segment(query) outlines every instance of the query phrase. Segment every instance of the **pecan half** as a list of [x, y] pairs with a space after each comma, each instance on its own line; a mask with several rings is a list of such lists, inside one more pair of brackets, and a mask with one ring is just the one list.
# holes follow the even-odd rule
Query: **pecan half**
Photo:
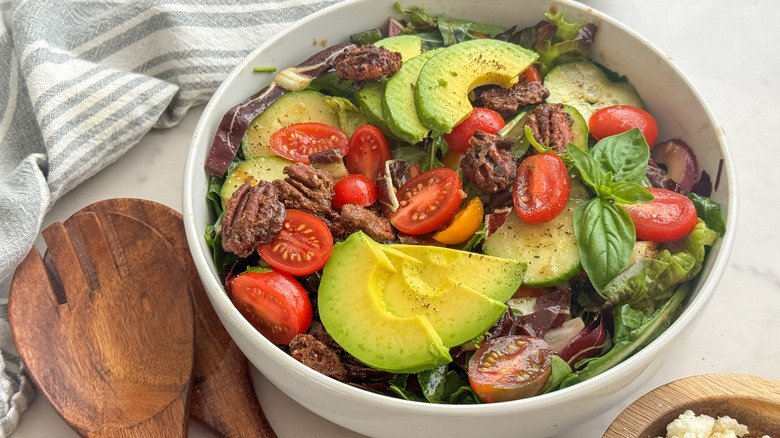
[[310, 334], [299, 334], [294, 337], [289, 345], [291, 356], [305, 365], [325, 375], [329, 376], [338, 380], [343, 381], [347, 378], [347, 371], [342, 362], [338, 353]]
[[567, 144], [573, 140], [572, 130], [573, 120], [569, 114], [563, 111], [563, 104], [545, 104], [537, 107], [533, 111], [526, 119], [525, 125], [530, 127], [537, 142], [552, 148], [557, 154], [565, 153]]
[[509, 117], [517, 113], [520, 108], [541, 103], [545, 101], [549, 96], [549, 92], [543, 84], [538, 82], [529, 82], [521, 81], [507, 88], [495, 85], [490, 85], [481, 87], [474, 90], [475, 96], [473, 104], [476, 107], [483, 107], [495, 111], [505, 118]]
[[395, 233], [389, 221], [389, 220], [373, 211], [355, 204], [345, 204], [341, 210], [341, 222], [347, 235], [357, 231], [363, 231], [374, 240], [380, 242], [391, 241], [395, 239]]
[[461, 162], [461, 167], [466, 177], [476, 186], [487, 193], [494, 193], [512, 187], [518, 164], [517, 159], [509, 152], [515, 141], [515, 138], [504, 138], [495, 134], [490, 134], [478, 129], [469, 141], [472, 147], [467, 150]]
[[367, 44], [341, 54], [334, 61], [333, 66], [340, 79], [362, 81], [392, 76], [395, 72], [399, 70], [402, 64], [402, 58], [400, 53], [391, 51], [385, 48]]
[[279, 198], [286, 208], [301, 210], [316, 216], [327, 223], [335, 222], [338, 218], [338, 214], [333, 208], [331, 204], [333, 193], [334, 182], [328, 172], [302, 163], [295, 163], [285, 167], [283, 172], [289, 177], [283, 180], [274, 180], [273, 184], [278, 192]]
[[269, 241], [280, 232], [286, 213], [285, 207], [279, 199], [274, 185], [266, 181], [260, 181], [257, 185], [253, 186], [246, 182], [234, 192], [227, 205], [219, 231], [222, 238], [222, 247], [226, 251], [236, 254], [241, 257], [248, 257], [259, 246]]

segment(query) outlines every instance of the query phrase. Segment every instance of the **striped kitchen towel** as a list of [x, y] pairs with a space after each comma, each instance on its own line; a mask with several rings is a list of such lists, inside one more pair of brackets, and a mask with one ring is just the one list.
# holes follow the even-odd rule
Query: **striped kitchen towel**
[[[0, 88], [0, 222], [0, 281], [7, 279], [35, 242], [45, 213], [58, 198], [121, 156], [152, 128], [174, 127], [191, 107], [205, 103], [234, 66], [262, 41], [298, 19], [337, 1], [327, 0], [0, 0], [0, 76], [3, 82]], [[31, 393], [24, 384], [0, 384], [0, 437], [10, 434]], [[7, 328], [7, 318], [0, 318], [0, 347], [5, 365], [2, 378], [20, 381], [22, 370]], [[0, 293], [7, 297], [7, 286]], [[0, 314], [6, 311], [0, 304]]]

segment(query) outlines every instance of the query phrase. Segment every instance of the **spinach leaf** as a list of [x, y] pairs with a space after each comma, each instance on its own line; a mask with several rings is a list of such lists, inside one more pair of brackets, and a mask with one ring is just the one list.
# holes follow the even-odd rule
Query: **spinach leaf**
[[409, 374], [396, 374], [390, 381], [387, 385], [390, 390], [394, 392], [401, 398], [405, 400], [418, 401], [422, 402], [426, 400], [424, 399], [413, 392], [406, 389], [407, 383], [409, 379]]
[[597, 291], [601, 291], [608, 282], [628, 267], [635, 239], [635, 230], [630, 218], [625, 210], [617, 206], [613, 202], [597, 197], [576, 209], [574, 215], [574, 230], [582, 265]]
[[413, 146], [402, 146], [392, 151], [392, 158], [395, 160], [401, 160], [405, 161], [411, 165], [419, 163], [421, 164], [426, 158], [428, 155], [425, 151], [417, 147]]
[[563, 381], [572, 373], [572, 369], [567, 362], [557, 355], [553, 355], [551, 358], [551, 364], [552, 370], [551, 375], [541, 392], [541, 393], [545, 393], [553, 391], [557, 389], [562, 381]]
[[632, 308], [627, 304], [620, 305], [613, 309], [613, 320], [614, 326], [613, 347], [607, 353], [602, 356], [588, 360], [583, 369], [570, 375], [561, 382], [560, 388], [568, 387], [593, 377], [613, 367], [645, 346], [663, 332], [675, 318], [680, 304], [687, 295], [691, 288], [691, 283], [681, 283], [674, 291], [668, 301], [661, 307], [649, 316]]
[[687, 195], [689, 199], [691, 199], [696, 209], [697, 215], [700, 218], [706, 223], [709, 228], [717, 233], [719, 237], [723, 237], [726, 230], [724, 220], [722, 216], [720, 204], [706, 197], [693, 193]]
[[421, 372], [417, 374], [417, 379], [422, 389], [423, 394], [428, 401], [432, 403], [453, 403], [453, 396], [461, 403], [468, 402], [468, 394], [463, 392], [462, 388], [470, 386], [468, 381], [460, 376], [455, 370], [448, 370], [447, 364], [442, 366]]
[[442, 15], [437, 17], [437, 25], [442, 37], [445, 46], [447, 46], [473, 39], [478, 38], [477, 35], [493, 36], [504, 32], [506, 28], [499, 26], [454, 19]]

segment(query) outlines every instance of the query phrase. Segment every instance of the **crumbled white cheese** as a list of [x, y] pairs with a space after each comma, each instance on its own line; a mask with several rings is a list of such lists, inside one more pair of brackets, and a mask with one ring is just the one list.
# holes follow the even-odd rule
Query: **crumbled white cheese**
[[[728, 416], [720, 417], [716, 419], [706, 415], [696, 415], [692, 410], [687, 410], [676, 419], [667, 425], [667, 434], [665, 438], [740, 438], [745, 436], [749, 432], [747, 426], [741, 424]], [[771, 438], [765, 435], [763, 438]]]

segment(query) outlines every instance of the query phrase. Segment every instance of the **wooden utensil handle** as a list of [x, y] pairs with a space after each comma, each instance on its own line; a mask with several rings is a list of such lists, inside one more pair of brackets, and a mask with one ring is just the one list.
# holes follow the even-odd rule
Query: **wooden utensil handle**
[[267, 419], [261, 407], [251, 381], [247, 359], [232, 341], [223, 359], [212, 374], [222, 379], [206, 378], [193, 381], [190, 397], [190, 417], [197, 421], [220, 436], [227, 438], [252, 437], [263, 438], [276, 438], [277, 436]]

